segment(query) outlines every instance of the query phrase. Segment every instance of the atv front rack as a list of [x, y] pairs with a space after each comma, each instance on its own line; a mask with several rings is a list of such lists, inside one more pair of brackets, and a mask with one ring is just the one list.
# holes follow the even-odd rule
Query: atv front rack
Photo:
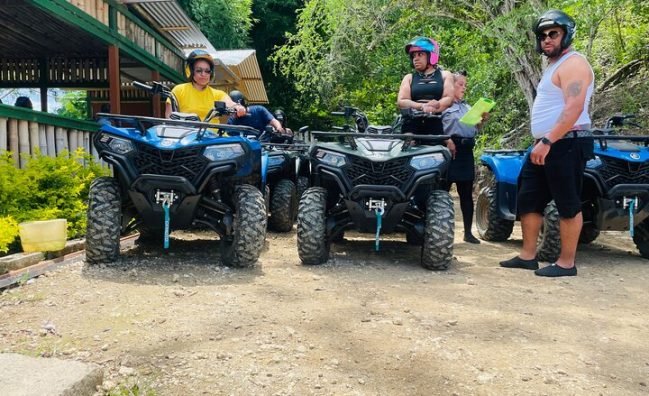
[[630, 136], [632, 135], [627, 136], [613, 135], [594, 135], [593, 138], [599, 142], [600, 146], [605, 151], [608, 147], [607, 141], [627, 141], [644, 143], [644, 147], [649, 147], [649, 136], [642, 136], [638, 135]]
[[[384, 134], [362, 133], [339, 132], [311, 131], [312, 136], [319, 136], [342, 137], [346, 138], [352, 149], [356, 150], [357, 145], [353, 138], [362, 137], [368, 137], [380, 139], [394, 140], [398, 139], [406, 141], [421, 140], [426, 140], [432, 142], [436, 142], [440, 143], [451, 138], [449, 135], [426, 135], [404, 134]], [[404, 144], [403, 149], [409, 146], [405, 145]]]
[[148, 128], [155, 125], [168, 125], [183, 126], [192, 128], [196, 128], [200, 132], [208, 129], [215, 130], [220, 137], [225, 133], [233, 133], [237, 135], [252, 135], [258, 137], [261, 133], [253, 127], [224, 124], [217, 124], [204, 122], [181, 120], [174, 120], [170, 119], [141, 116], [124, 115], [105, 113], [97, 113], [98, 117], [103, 118], [109, 121], [112, 120], [124, 122], [133, 126], [138, 129], [144, 137]]

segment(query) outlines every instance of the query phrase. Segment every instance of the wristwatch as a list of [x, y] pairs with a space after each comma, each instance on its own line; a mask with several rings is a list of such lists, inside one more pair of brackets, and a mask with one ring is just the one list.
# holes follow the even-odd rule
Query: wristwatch
[[554, 143], [546, 137], [545, 136], [540, 139], [540, 142], [548, 146], [550, 146]]

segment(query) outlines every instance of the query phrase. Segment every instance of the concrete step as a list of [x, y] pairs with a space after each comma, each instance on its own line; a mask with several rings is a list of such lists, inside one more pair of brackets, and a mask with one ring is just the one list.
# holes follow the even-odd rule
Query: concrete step
[[11, 353], [0, 353], [0, 393], [5, 396], [40, 396], [44, 395], [61, 396], [78, 396], [93, 395], [96, 391], [96, 387], [102, 384], [103, 378], [103, 371], [99, 366], [76, 361], [63, 360], [54, 358], [37, 358]]

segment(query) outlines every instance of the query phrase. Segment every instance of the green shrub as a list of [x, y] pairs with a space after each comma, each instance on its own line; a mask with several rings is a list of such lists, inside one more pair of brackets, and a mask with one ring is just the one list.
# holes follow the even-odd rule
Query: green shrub
[[10, 245], [15, 239], [18, 234], [18, 224], [15, 219], [9, 216], [0, 217], [0, 253], [6, 253], [9, 249]]
[[[87, 200], [89, 185], [96, 177], [109, 174], [108, 169], [102, 167], [93, 160], [92, 156], [79, 149], [74, 153], [62, 152], [56, 157], [50, 157], [37, 153], [26, 156], [26, 163], [23, 169], [16, 169], [9, 153], [0, 154], [0, 217], [10, 217], [16, 222], [65, 218], [68, 222], [68, 238], [78, 238], [85, 234]], [[3, 238], [11, 238], [10, 230], [2, 233]], [[19, 235], [16, 227], [13, 238]]]

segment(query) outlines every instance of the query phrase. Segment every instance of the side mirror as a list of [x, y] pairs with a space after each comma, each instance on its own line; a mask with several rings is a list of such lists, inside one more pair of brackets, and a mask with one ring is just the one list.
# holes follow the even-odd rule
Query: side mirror
[[303, 126], [299, 128], [298, 133], [303, 134], [305, 134], [307, 131], [308, 133], [309, 127], [307, 126]]

